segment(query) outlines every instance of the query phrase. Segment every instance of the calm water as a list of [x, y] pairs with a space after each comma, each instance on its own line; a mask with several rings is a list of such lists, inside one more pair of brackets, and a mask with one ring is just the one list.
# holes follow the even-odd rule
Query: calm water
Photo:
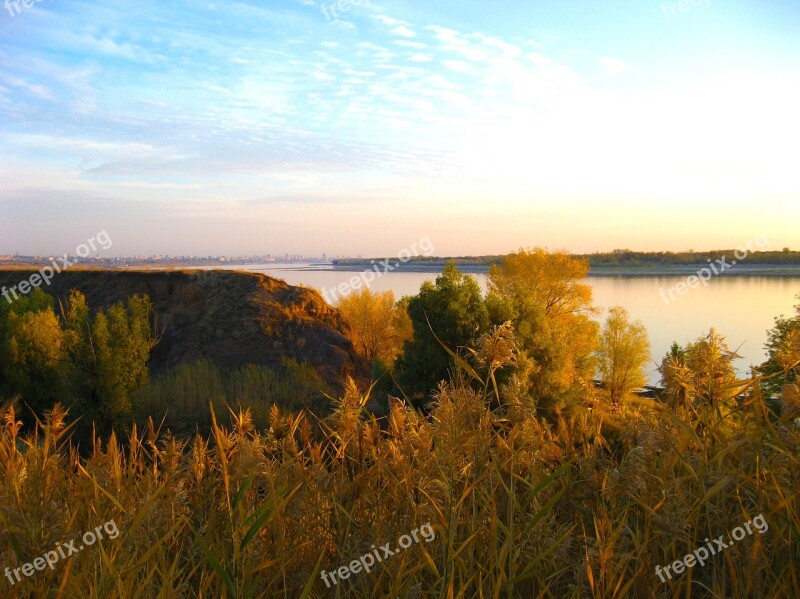
[[[674, 340], [683, 345], [694, 340], [713, 326], [726, 337], [732, 349], [737, 349], [743, 359], [738, 361], [738, 369], [746, 374], [749, 365], [761, 363], [764, 358], [763, 344], [766, 340], [766, 331], [772, 327], [774, 316], [793, 314], [797, 295], [800, 291], [800, 278], [724, 276], [712, 279], [707, 287], [692, 288], [684, 297], [674, 293], [676, 300], [666, 304], [659, 293], [659, 288], [667, 289], [682, 281], [685, 277], [592, 277], [587, 280], [594, 290], [594, 304], [604, 311], [617, 304], [627, 309], [633, 318], [641, 320], [648, 329], [654, 361], [660, 362]], [[269, 265], [250, 265], [231, 268], [263, 273], [284, 280], [290, 284], [310, 286], [319, 290], [335, 288], [358, 273]], [[375, 291], [392, 290], [397, 297], [416, 294], [423, 281], [435, 279], [436, 273], [390, 272], [376, 279], [370, 286]], [[487, 275], [473, 275], [485, 291]], [[651, 384], [659, 380], [653, 364], [650, 377]]]

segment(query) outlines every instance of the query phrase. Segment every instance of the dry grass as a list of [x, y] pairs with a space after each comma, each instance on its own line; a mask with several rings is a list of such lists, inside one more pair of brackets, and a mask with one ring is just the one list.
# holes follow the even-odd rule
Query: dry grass
[[[702, 437], [661, 404], [643, 403], [619, 417], [588, 410], [546, 427], [511, 390], [486, 396], [458, 383], [441, 387], [429, 419], [394, 400], [385, 422], [364, 415], [365, 396], [351, 384], [328, 419], [317, 424], [310, 415], [271, 413], [269, 430], [258, 431], [247, 410], [233, 415], [233, 427], [223, 429], [214, 418], [211, 437], [180, 441], [149, 426], [122, 442], [112, 436], [84, 460], [68, 447], [67, 416], [57, 407], [29, 438], [19, 438], [19, 417], [13, 404], [3, 407], [0, 437], [0, 567], [16, 567], [80, 532], [113, 518], [122, 533], [12, 587], [3, 579], [5, 596], [110, 598], [119, 597], [465, 597], [800, 597], [797, 563], [800, 520], [798, 509], [800, 431], [771, 413], [757, 392], [737, 407], [706, 419]], [[765, 515], [770, 531], [749, 537], [668, 584], [661, 583], [652, 569], [684, 557], [707, 538], [723, 534], [760, 513]], [[344, 564], [430, 521], [438, 536], [430, 543], [419, 543], [327, 591], [318, 573]]]
[[322, 413], [327, 403], [325, 395], [330, 389], [313, 367], [286, 359], [280, 370], [251, 364], [234, 371], [222, 371], [209, 361], [201, 360], [179, 366], [132, 393], [132, 402], [136, 407], [136, 421], [142, 425], [149, 417], [182, 438], [197, 431], [210, 432], [213, 409], [225, 424], [230, 425], [234, 422], [226, 407], [231, 406], [236, 412], [248, 409], [256, 428], [263, 429], [269, 427], [271, 407], [276, 404], [286, 410], [299, 412], [304, 409]]

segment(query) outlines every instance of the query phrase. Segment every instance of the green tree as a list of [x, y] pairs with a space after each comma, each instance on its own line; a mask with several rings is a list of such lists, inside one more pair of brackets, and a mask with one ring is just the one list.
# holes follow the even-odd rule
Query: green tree
[[601, 333], [596, 356], [600, 373], [613, 410], [620, 411], [623, 401], [631, 394], [646, 384], [645, 366], [650, 360], [650, 347], [647, 331], [641, 321], [630, 322], [628, 313], [624, 308], [617, 306], [610, 309], [606, 322]]
[[413, 331], [412, 338], [404, 345], [404, 352], [397, 362], [398, 377], [402, 390], [412, 396], [417, 403], [421, 403], [438, 385], [440, 381], [448, 379], [453, 364], [450, 356], [437, 339], [453, 351], [458, 352], [467, 347], [474, 347], [481, 336], [487, 331], [489, 322], [487, 309], [479, 286], [473, 277], [461, 273], [454, 263], [448, 263], [434, 283], [427, 281], [421, 286], [419, 294], [408, 300], [408, 312], [411, 319]]
[[594, 311], [591, 305], [591, 287], [581, 282], [588, 274], [588, 262], [572, 258], [564, 252], [551, 253], [538, 248], [530, 251], [524, 250], [508, 255], [501, 264], [492, 266], [489, 272], [489, 293], [487, 300], [493, 323], [511, 320], [520, 349], [529, 360], [527, 385], [532, 397], [537, 404], [543, 401], [560, 410], [569, 400], [577, 399], [583, 389], [591, 385], [595, 371], [594, 351], [596, 347], [599, 327], [590, 317]]
[[797, 383], [800, 372], [800, 303], [795, 307], [796, 313], [792, 318], [779, 317], [775, 319], [775, 325], [768, 333], [768, 338], [764, 347], [768, 354], [768, 359], [757, 370], [758, 374], [771, 377], [762, 382], [762, 389], [767, 395], [774, 396], [780, 394], [784, 385]]
[[114, 304], [106, 313], [99, 311], [93, 316], [90, 312], [85, 298], [79, 291], [72, 291], [65, 320], [66, 348], [73, 371], [73, 388], [80, 414], [106, 432], [115, 426], [129, 423], [134, 412], [129, 393], [149, 382], [147, 363], [150, 353], [156, 342], [151, 330], [150, 319], [152, 308], [149, 298], [137, 296], [128, 299], [127, 306], [121, 303]]
[[670, 349], [663, 359], [658, 369], [661, 376], [661, 384], [664, 390], [668, 404], [674, 409], [687, 405], [687, 397], [686, 386], [682, 382], [687, 376], [688, 369], [686, 363], [687, 359], [685, 349], [676, 342], [673, 342]]
[[30, 295], [22, 297], [9, 305], [3, 301], [0, 305], [0, 392], [8, 396], [18, 396], [39, 415], [58, 401], [62, 400], [65, 367], [62, 329], [54, 311], [54, 299], [37, 287]]

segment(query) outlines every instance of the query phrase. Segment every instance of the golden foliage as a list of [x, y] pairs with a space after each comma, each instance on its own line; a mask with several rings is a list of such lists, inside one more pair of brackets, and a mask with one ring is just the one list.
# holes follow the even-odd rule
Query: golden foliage
[[529, 373], [531, 393], [536, 401], [546, 399], [558, 405], [563, 397], [591, 381], [595, 373], [593, 354], [597, 343], [598, 325], [589, 317], [595, 312], [591, 305], [592, 291], [588, 284], [581, 282], [588, 274], [588, 262], [573, 258], [564, 252], [549, 252], [540, 248], [509, 254], [500, 265], [493, 265], [489, 272], [489, 292], [487, 303], [506, 320], [511, 320], [520, 347], [530, 360]]
[[623, 307], [616, 306], [611, 308], [600, 336], [599, 346], [596, 352], [599, 370], [607, 393], [613, 406], [618, 410], [622, 402], [634, 392], [642, 388], [646, 383], [644, 368], [651, 356], [647, 331], [641, 321], [630, 321], [627, 311]]
[[[127, 440], [96, 441], [90, 456], [81, 459], [69, 446], [66, 413], [57, 407], [25, 437], [20, 436], [20, 418], [14, 404], [5, 405], [0, 416], [0, 563], [14, 568], [78, 534], [113, 518], [122, 533], [4, 590], [6, 596], [123, 597], [559, 597], [800, 597], [794, 550], [800, 519], [797, 491], [800, 486], [800, 430], [774, 416], [757, 392], [721, 420], [706, 420], [703, 437], [665, 405], [640, 400], [628, 408], [620, 428], [605, 425], [608, 415], [588, 412], [551, 430], [514, 396], [514, 384], [502, 388], [499, 407], [493, 389], [481, 394], [456, 379], [440, 387], [429, 419], [394, 398], [383, 424], [364, 412], [367, 396], [351, 382], [316, 437], [305, 413], [292, 414], [271, 408], [269, 429], [257, 429], [248, 410], [231, 413], [231, 428], [221, 427], [213, 415], [211, 437], [179, 441], [149, 421], [141, 434], [135, 426]], [[712, 559], [663, 585], [655, 575], [654, 565], [671, 563], [702, 545], [702, 539], [725, 533], [762, 512], [770, 526], [767, 534], [749, 536]], [[320, 569], [331, 571], [390, 541], [395, 549], [398, 538], [429, 521], [436, 532], [436, 540], [415, 544], [328, 591], [320, 578]], [[509, 360], [508, 340], [498, 329], [481, 349], [488, 363]]]
[[404, 305], [395, 302], [394, 295], [391, 291], [375, 293], [365, 288], [359, 292], [354, 292], [340, 300], [337, 306], [350, 323], [349, 337], [357, 351], [365, 358], [370, 361], [377, 358], [389, 363], [393, 362], [401, 352], [404, 344], [412, 335], [412, 324]]

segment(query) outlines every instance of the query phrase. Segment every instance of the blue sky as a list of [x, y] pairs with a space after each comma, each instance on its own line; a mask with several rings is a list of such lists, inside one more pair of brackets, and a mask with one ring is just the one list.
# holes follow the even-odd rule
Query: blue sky
[[141, 2], [46, 0], [0, 9], [0, 253], [65, 253], [103, 229], [114, 239], [113, 253], [225, 254], [290, 252], [375, 255], [393, 253], [428, 235], [440, 254], [501, 253], [536, 245], [573, 250], [731, 248], [763, 234], [774, 247], [799, 247], [800, 5], [790, 1], [689, 0], [685, 3], [638, 1], [379, 2], [363, 0], [344, 11], [310, 0], [278, 2]]

